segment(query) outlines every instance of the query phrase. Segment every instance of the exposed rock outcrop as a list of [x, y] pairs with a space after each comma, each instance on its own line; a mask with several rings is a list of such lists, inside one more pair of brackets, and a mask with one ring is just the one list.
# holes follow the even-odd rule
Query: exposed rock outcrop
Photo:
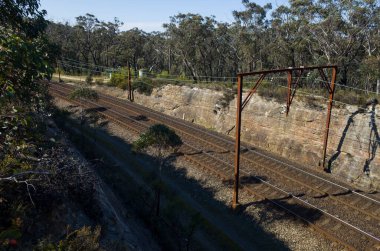
[[[281, 103], [256, 95], [251, 100], [244, 110], [242, 118], [242, 140], [313, 168], [318, 168], [322, 159], [323, 143], [327, 112], [325, 99], [302, 98], [297, 94], [290, 109], [289, 116], [285, 112], [285, 101]], [[347, 182], [352, 183], [361, 188], [369, 190], [380, 190], [380, 112], [380, 106], [375, 102], [369, 102], [366, 108], [336, 103], [333, 109], [330, 130], [327, 162], [331, 167], [333, 175]], [[148, 96], [135, 92], [135, 102], [164, 113], [196, 123], [210, 129], [225, 133], [234, 126], [236, 114], [236, 98], [225, 104], [226, 94], [222, 91], [182, 86], [167, 85], [153, 90], [152, 95]], [[122, 94], [114, 89], [99, 87], [105, 90], [110, 94], [126, 98], [127, 94]], [[234, 129], [228, 134], [233, 137]]]

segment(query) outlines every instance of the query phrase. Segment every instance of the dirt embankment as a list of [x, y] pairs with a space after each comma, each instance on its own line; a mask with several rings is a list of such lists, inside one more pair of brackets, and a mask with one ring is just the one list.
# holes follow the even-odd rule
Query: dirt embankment
[[[89, 163], [71, 142], [67, 138], [64, 132], [59, 129], [53, 121], [48, 121], [49, 127], [49, 134], [54, 145], [53, 150], [45, 159], [52, 165], [54, 164], [63, 169], [70, 168], [78, 172], [72, 172], [72, 190], [67, 191], [70, 195], [58, 204], [55, 205], [47, 215], [39, 214], [40, 220], [35, 231], [42, 235], [49, 236], [49, 242], [56, 243], [61, 239], [70, 239], [68, 237], [83, 227], [92, 227], [92, 230], [99, 226], [100, 232], [98, 240], [100, 244], [99, 250], [160, 250], [160, 249], [151, 235], [143, 226], [143, 224], [134, 218], [126, 218], [129, 214], [128, 210], [118, 201], [109, 186], [102, 181], [94, 170], [92, 163]], [[84, 189], [85, 184], [91, 187], [91, 194]], [[89, 246], [82, 246], [83, 250], [94, 250]], [[86, 245], [84, 240], [77, 245]], [[94, 242], [89, 245], [96, 245]], [[74, 179], [77, 183], [73, 183]]]

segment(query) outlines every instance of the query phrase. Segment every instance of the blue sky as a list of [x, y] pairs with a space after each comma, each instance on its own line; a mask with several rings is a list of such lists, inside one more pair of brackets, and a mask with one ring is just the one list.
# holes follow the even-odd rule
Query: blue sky
[[[218, 21], [233, 22], [232, 10], [244, 10], [241, 0], [123, 0], [41, 0], [41, 8], [47, 10], [48, 13], [47, 18], [54, 21], [75, 23], [75, 17], [89, 13], [93, 14], [99, 19], [103, 21], [112, 21], [114, 17], [118, 17], [124, 24], [121, 30], [125, 30], [137, 27], [147, 32], [156, 31], [162, 31], [162, 23], [169, 23], [169, 17], [180, 13], [198, 13], [204, 16], [209, 16], [214, 15]], [[259, 0], [254, 2], [262, 5], [271, 1], [273, 8], [284, 3], [288, 0]]]

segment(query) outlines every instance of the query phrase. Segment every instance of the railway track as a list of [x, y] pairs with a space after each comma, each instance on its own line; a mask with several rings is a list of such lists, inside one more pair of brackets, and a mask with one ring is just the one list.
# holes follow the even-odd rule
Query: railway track
[[[350, 188], [337, 184], [332, 181], [253, 148], [248, 145], [243, 145], [241, 171], [242, 177], [242, 188], [255, 197], [269, 202], [308, 224], [328, 238], [348, 249], [357, 250], [380, 250], [380, 202], [374, 198], [360, 193]], [[107, 108], [99, 113], [139, 134], [152, 124], [163, 123], [173, 128], [182, 138], [185, 143], [181, 149], [185, 158], [201, 167], [225, 180], [231, 180], [233, 176], [233, 151], [234, 143], [232, 139], [178, 119], [167, 116], [145, 107], [102, 94], [98, 102], [81, 101], [81, 103], [74, 101], [69, 101], [88, 108], [102, 107]], [[51, 93], [55, 96], [66, 99], [73, 87], [66, 85], [55, 85], [51, 85]]]

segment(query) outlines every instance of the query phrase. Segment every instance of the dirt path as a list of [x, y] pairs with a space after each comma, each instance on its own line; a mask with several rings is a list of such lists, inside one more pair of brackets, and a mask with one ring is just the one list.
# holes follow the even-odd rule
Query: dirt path
[[[85, 82], [86, 78], [86, 76], [72, 76], [60, 74], [60, 78], [65, 80], [74, 81]], [[102, 80], [104, 82], [109, 82], [109, 79], [102, 77], [93, 76], [93, 81], [100, 80]], [[58, 79], [59, 77], [59, 75], [57, 74], [53, 74], [53, 77]]]

